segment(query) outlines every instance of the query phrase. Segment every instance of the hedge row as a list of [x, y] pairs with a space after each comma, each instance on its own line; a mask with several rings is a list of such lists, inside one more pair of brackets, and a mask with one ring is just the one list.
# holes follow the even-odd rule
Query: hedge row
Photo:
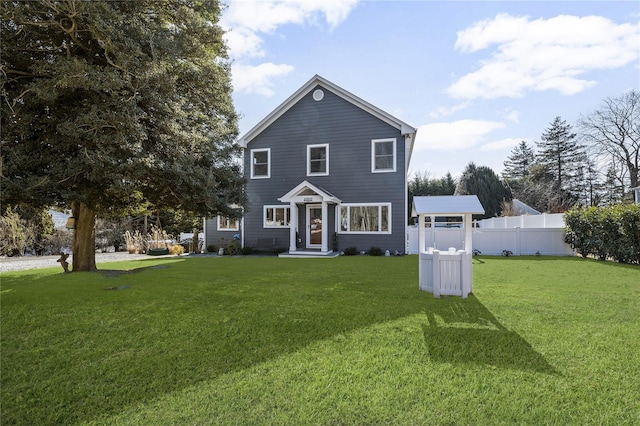
[[591, 255], [602, 260], [611, 259], [621, 263], [640, 264], [640, 205], [625, 205], [620, 204], [607, 207], [600, 207], [580, 208], [568, 211], [564, 215], [566, 229], [565, 234], [565, 241], [570, 244], [578, 253], [584, 257]]

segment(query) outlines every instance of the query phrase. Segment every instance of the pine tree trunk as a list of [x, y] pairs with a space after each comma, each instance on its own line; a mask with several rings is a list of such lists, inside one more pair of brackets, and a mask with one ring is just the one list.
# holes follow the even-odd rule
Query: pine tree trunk
[[95, 260], [95, 211], [90, 208], [83, 203], [79, 202], [72, 202], [72, 214], [75, 219], [75, 226], [72, 249], [73, 255], [72, 262], [73, 266], [72, 272], [89, 272], [97, 270]]

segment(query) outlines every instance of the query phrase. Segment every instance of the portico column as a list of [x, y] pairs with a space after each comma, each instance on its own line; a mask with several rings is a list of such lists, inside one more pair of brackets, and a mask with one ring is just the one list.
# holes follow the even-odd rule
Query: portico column
[[297, 248], [297, 238], [296, 231], [298, 223], [298, 212], [296, 203], [292, 201], [290, 204], [290, 221], [289, 225], [290, 229], [290, 243], [289, 252], [295, 252]]
[[322, 203], [322, 217], [324, 222], [322, 224], [322, 242], [321, 251], [325, 253], [328, 252], [328, 226], [327, 228], [328, 220], [328, 204], [325, 200]]

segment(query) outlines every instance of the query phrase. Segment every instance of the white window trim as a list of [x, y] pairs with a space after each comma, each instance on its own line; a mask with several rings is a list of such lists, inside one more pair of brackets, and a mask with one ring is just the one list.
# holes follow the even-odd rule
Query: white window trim
[[218, 215], [217, 218], [217, 230], [220, 231], [239, 231], [239, 225], [240, 219], [235, 219], [236, 223], [236, 227], [224, 227], [222, 222], [221, 219], [227, 219], [224, 221], [228, 223], [229, 217], [225, 217]]
[[[325, 176], [329, 175], [329, 144], [315, 144], [311, 145], [307, 145], [307, 176]], [[318, 148], [320, 147], [324, 147], [326, 151], [326, 171], [318, 173], [319, 172], [311, 173], [311, 161], [310, 154], [312, 148]]]
[[[270, 178], [271, 162], [270, 148], [264, 148], [262, 149], [252, 149], [251, 152], [250, 159], [251, 179], [266, 179]], [[267, 152], [267, 175], [257, 175], [259, 176], [254, 175], [254, 162], [255, 158], [253, 154], [257, 152]]]
[[[388, 138], [384, 139], [373, 139], [371, 142], [371, 173], [383, 173], [396, 172], [397, 156], [397, 144], [395, 138]], [[378, 170], [375, 166], [375, 160], [376, 158], [375, 153], [375, 149], [376, 143], [381, 143], [384, 142], [393, 142], [393, 167], [390, 169], [382, 169]]]
[[[286, 228], [290, 228], [290, 223], [285, 225], [267, 225], [267, 209], [285, 209], [284, 216], [286, 221], [287, 216], [286, 211], [289, 210], [289, 219], [291, 216], [290, 209], [290, 205], [263, 205], [263, 228], [280, 228], [278, 229]], [[275, 213], [274, 216], [275, 219]]]
[[[335, 215], [336, 219], [336, 232], [339, 234], [368, 235], [375, 234], [386, 234], [384, 235], [392, 234], [392, 203], [345, 203], [336, 205], [336, 211]], [[379, 212], [381, 207], [386, 206], [388, 210], [388, 231], [343, 231], [341, 228], [341, 214], [340, 209], [343, 207], [351, 207], [355, 207], [366, 206], [366, 207], [375, 206], [379, 207]], [[382, 216], [379, 214], [379, 228], [383, 227], [381, 221]], [[350, 215], [348, 211], [347, 218], [348, 223], [350, 220]], [[348, 227], [350, 228], [350, 223]]]

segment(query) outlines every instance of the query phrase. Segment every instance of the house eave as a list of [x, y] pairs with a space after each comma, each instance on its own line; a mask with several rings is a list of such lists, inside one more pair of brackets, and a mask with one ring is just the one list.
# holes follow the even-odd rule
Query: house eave
[[[306, 83], [251, 129], [239, 139], [238, 144], [243, 148], [247, 148], [248, 144], [294, 105], [311, 91], [315, 87], [319, 85], [329, 90], [349, 102], [399, 130], [404, 137], [415, 141], [416, 128], [393, 116], [329, 81], [319, 75], [315, 75]], [[410, 154], [413, 148], [413, 142], [411, 142], [411, 149]]]

